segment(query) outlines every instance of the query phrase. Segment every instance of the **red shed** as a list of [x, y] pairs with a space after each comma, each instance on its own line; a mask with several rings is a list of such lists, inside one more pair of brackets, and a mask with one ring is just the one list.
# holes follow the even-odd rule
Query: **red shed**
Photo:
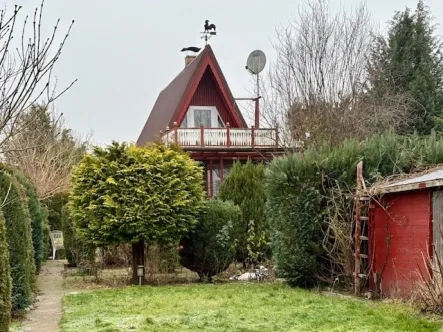
[[430, 277], [430, 271], [427, 262], [434, 257], [433, 252], [441, 252], [441, 236], [434, 236], [434, 234], [441, 234], [440, 227], [443, 217], [443, 190], [439, 190], [443, 183], [443, 168], [420, 174], [407, 179], [379, 186], [373, 188], [372, 208], [370, 209], [369, 228], [369, 265], [370, 277], [369, 284], [372, 289], [386, 296], [397, 297], [409, 297], [413, 295], [414, 287], [419, 279], [419, 272]]

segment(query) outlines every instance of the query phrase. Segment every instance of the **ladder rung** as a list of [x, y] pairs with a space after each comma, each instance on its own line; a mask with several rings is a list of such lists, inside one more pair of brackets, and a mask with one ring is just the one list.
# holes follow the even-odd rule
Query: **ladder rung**
[[370, 239], [366, 236], [360, 236], [360, 240], [368, 240]]
[[366, 196], [361, 196], [360, 199], [360, 201], [370, 201], [370, 197]]
[[360, 216], [360, 220], [364, 221], [368, 221], [369, 219], [369, 217], [367, 216]]
[[[361, 278], [365, 278], [369, 277], [365, 274], [360, 274], [362, 273], [358, 274], [358, 277]], [[355, 272], [353, 272], [353, 276], [355, 276]]]
[[[358, 254], [360, 258], [368, 258], [368, 255], [364, 254], [360, 254], [362, 253]], [[356, 252], [355, 254], [354, 252], [354, 256], [357, 256]]]

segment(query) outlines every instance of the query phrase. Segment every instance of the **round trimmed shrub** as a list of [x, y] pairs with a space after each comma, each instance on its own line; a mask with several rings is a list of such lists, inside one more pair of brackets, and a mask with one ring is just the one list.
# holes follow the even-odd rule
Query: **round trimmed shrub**
[[31, 235], [31, 223], [25, 195], [21, 186], [15, 178], [6, 172], [4, 167], [0, 171], [0, 198], [3, 203], [3, 212], [6, 223], [6, 237], [8, 242], [12, 283], [12, 311], [15, 312], [22, 310], [29, 306], [31, 302], [32, 290], [35, 285], [35, 271], [34, 254]]
[[6, 237], [6, 227], [4, 218], [2, 213], [0, 211], [0, 331], [9, 331], [9, 327], [11, 311], [11, 279], [10, 275], [9, 254], [7, 242]]
[[33, 184], [19, 171], [15, 171], [14, 174], [19, 182], [23, 187], [26, 193], [28, 199], [28, 203], [29, 213], [31, 218], [32, 240], [34, 251], [34, 259], [36, 267], [36, 272], [38, 273], [44, 260], [46, 255], [44, 251], [44, 233], [45, 215], [43, 211], [42, 207], [37, 197], [37, 193], [35, 188]]
[[229, 201], [227, 202], [219, 200], [210, 200], [205, 203], [204, 207], [200, 213], [196, 227], [180, 240], [179, 248], [180, 262], [183, 266], [197, 273], [202, 281], [206, 279], [211, 280], [213, 276], [223, 272], [234, 261], [235, 257], [237, 240], [236, 239], [238, 226], [241, 222], [241, 212], [240, 208]]

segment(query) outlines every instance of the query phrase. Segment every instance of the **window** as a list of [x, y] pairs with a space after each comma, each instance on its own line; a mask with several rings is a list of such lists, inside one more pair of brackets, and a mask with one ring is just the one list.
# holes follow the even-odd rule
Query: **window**
[[184, 128], [197, 128], [202, 125], [206, 128], [221, 128], [225, 126], [219, 115], [216, 107], [212, 106], [190, 106], [186, 115], [182, 122], [181, 127]]

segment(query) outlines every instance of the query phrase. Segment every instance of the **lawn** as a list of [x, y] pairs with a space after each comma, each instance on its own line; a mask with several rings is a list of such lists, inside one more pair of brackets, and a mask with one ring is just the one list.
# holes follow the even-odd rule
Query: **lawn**
[[64, 313], [61, 324], [62, 332], [86, 331], [90, 332], [145, 331], [159, 332], [168, 331], [279, 331], [439, 331], [443, 324], [423, 318], [411, 309], [385, 303], [330, 297], [299, 289], [292, 289], [283, 285], [250, 283], [248, 284], [191, 285], [148, 287], [140, 287], [136, 286], [110, 290], [103, 290], [67, 295], [64, 299]]

